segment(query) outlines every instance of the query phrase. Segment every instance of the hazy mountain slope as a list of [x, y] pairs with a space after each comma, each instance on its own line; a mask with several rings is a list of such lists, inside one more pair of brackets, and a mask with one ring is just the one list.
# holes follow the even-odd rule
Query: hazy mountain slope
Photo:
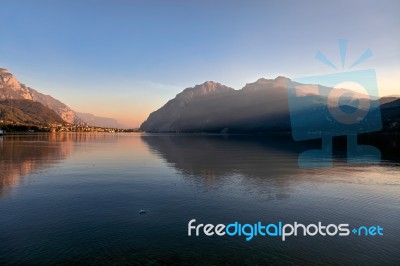
[[394, 96], [385, 96], [387, 97], [383, 97], [379, 99], [380, 103], [380, 105], [383, 105], [397, 100], [400, 99], [400, 97]]
[[[146, 128], [145, 131], [154, 131], [165, 132], [179, 130], [184, 130], [184, 128], [199, 128], [203, 123], [210, 124], [210, 121], [205, 120], [201, 120], [207, 113], [217, 108], [213, 107], [213, 102], [207, 101], [208, 100], [214, 101], [219, 100], [224, 101], [228, 93], [234, 91], [233, 89], [214, 82], [205, 82], [204, 84], [198, 85], [193, 88], [188, 88], [176, 95], [175, 99], [169, 101], [160, 109], [150, 114], [149, 119], [142, 124], [141, 128]], [[213, 113], [214, 116], [219, 114]]]
[[17, 123], [34, 124], [64, 123], [65, 123], [63, 119], [54, 111], [45, 106], [39, 102], [35, 102], [31, 100], [19, 99], [0, 100], [0, 120], [13, 122]]
[[120, 123], [116, 120], [111, 118], [101, 117], [96, 116], [92, 114], [88, 113], [75, 112], [76, 115], [83, 121], [89, 125], [94, 126], [102, 127], [117, 128], [123, 128], [126, 126], [119, 124]]
[[209, 81], [191, 88], [187, 88], [173, 99], [168, 102], [160, 109], [152, 113], [146, 121], [141, 125], [141, 129], [148, 132], [233, 132], [274, 130], [289, 130], [288, 112], [286, 90], [285, 88], [287, 79], [279, 77], [274, 80], [260, 79], [253, 83], [248, 84], [241, 90], [235, 90], [219, 83]]
[[[141, 129], [148, 132], [254, 132], [289, 131], [291, 127], [288, 103], [288, 92], [299, 99], [291, 109], [292, 117], [302, 129], [297, 128], [296, 130], [310, 129], [325, 132], [329, 132], [336, 129], [342, 123], [330, 117], [327, 107], [327, 97], [332, 88], [319, 86], [320, 91], [317, 95], [311, 86], [293, 82], [283, 76], [275, 79], [260, 79], [253, 83], [248, 84], [239, 91], [214, 82], [208, 82], [184, 90], [158, 110], [150, 114], [147, 120], [141, 125]], [[330, 110], [337, 110], [337, 114], [343, 111], [351, 113], [358, 108], [360, 102], [370, 98], [366, 95], [354, 92], [346, 88], [338, 88], [341, 105], [336, 108], [331, 106]], [[387, 103], [382, 105], [382, 117], [388, 123], [398, 116], [398, 100], [393, 97], [379, 99], [371, 98], [371, 108], [379, 108], [379, 103]], [[376, 126], [372, 125], [370, 130], [368, 124], [363, 124], [362, 132], [366, 132], [376, 130]], [[378, 119], [379, 112], [371, 112], [368, 119]], [[358, 130], [345, 127], [342, 134], [346, 134], [348, 128], [351, 132]], [[293, 87], [287, 91], [288, 84]]]

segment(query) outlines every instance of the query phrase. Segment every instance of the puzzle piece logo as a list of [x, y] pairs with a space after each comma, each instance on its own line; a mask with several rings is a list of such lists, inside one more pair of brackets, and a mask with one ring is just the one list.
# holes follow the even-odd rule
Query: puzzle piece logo
[[[324, 75], [296, 78], [287, 83], [289, 108], [293, 138], [297, 141], [316, 139], [322, 139], [322, 149], [304, 151], [299, 157], [299, 167], [307, 168], [332, 167], [332, 137], [337, 136], [347, 135], [347, 163], [379, 163], [381, 155], [379, 150], [373, 146], [357, 144], [357, 134], [378, 131], [382, 128], [381, 117], [378, 98], [378, 91], [375, 70], [368, 70], [340, 72]], [[342, 61], [342, 67], [344, 67], [347, 45], [347, 40], [340, 40], [339, 45]], [[372, 56], [372, 52], [368, 49], [352, 64], [350, 69]], [[315, 58], [336, 69], [335, 65], [319, 51]]]

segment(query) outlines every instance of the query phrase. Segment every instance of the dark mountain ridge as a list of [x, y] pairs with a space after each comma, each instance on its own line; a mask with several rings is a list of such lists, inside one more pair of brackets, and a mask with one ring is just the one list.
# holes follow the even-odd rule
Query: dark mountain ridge
[[[142, 123], [140, 129], [147, 132], [179, 132], [184, 133], [197, 132], [220, 133], [237, 133], [287, 131], [291, 131], [291, 125], [288, 102], [288, 91], [294, 94], [294, 87], [287, 89], [288, 84], [295, 86], [303, 84], [293, 82], [289, 79], [284, 77], [278, 77], [274, 79], [259, 79], [255, 82], [246, 84], [240, 91], [215, 82], [209, 81], [191, 88], [186, 88], [173, 99], [169, 100], [164, 106], [150, 114], [147, 120]], [[308, 88], [308, 84], [299, 90], [305, 100], [300, 101], [295, 107], [292, 106], [291, 111], [300, 114], [301, 122], [305, 127], [320, 122], [322, 126], [326, 119], [327, 95], [331, 88], [320, 86], [321, 95], [314, 94], [313, 90]], [[356, 109], [360, 100], [364, 101], [368, 96], [342, 88], [342, 97], [345, 101], [345, 105], [339, 108], [345, 107], [351, 112]], [[379, 102], [391, 110], [395, 107], [391, 105], [399, 98], [393, 97], [380, 98], [371, 98], [372, 106], [379, 106]], [[335, 126], [336, 121], [328, 121], [326, 131]], [[386, 114], [398, 116], [394, 111], [385, 111], [383, 117], [387, 120]]]
[[184, 90], [158, 110], [150, 114], [149, 118], [141, 125], [141, 129], [150, 132], [228, 132], [274, 130], [280, 130], [289, 128], [287, 113], [287, 99], [285, 85], [285, 78], [279, 77], [274, 80], [259, 79], [257, 82], [247, 84], [242, 90], [237, 90], [211, 81]]

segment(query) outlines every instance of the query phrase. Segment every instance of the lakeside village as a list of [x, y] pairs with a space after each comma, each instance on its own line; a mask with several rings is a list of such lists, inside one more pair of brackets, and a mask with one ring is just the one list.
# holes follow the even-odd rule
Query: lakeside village
[[77, 124], [61, 124], [57, 123], [43, 124], [26, 124], [0, 120], [0, 135], [3, 135], [7, 133], [18, 133], [49, 132], [105, 132], [109, 133], [124, 132], [142, 132], [141, 130], [136, 128], [134, 129], [126, 129], [114, 128], [102, 127], [90, 126], [85, 123]]

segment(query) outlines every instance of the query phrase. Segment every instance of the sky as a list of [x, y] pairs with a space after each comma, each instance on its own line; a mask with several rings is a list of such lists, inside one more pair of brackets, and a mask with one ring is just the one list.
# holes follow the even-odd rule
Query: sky
[[[51, 95], [77, 111], [113, 118], [130, 127], [137, 127], [148, 117], [149, 113], [159, 108], [183, 89], [212, 80], [237, 89], [262, 77], [269, 78], [284, 76], [291, 78], [348, 71], [351, 64], [368, 48], [372, 51], [373, 56], [350, 70], [372, 69], [376, 71], [380, 96], [400, 94], [400, 1], [395, 0], [369, 1], [348, 0], [322, 1], [315, 0], [301, 1], [184, 1], [120, 0], [42, 1], [2, 0], [0, 22], [0, 67], [7, 68], [22, 82], [42, 93]], [[348, 39], [347, 55], [344, 68], [342, 68], [338, 44], [338, 39]], [[319, 50], [339, 68], [333, 69], [314, 58]]]

